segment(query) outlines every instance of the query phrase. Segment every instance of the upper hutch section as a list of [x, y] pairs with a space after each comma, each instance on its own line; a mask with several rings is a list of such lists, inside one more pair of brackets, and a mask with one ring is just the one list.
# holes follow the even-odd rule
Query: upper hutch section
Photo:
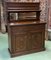
[[25, 12], [23, 11], [27, 12], [31, 12], [29, 11], [35, 12], [33, 11], [37, 12], [35, 11], [41, 11], [39, 10], [40, 8], [40, 3], [35, 2], [37, 3], [25, 3], [21, 2], [23, 3], [19, 2], [20, 3], [16, 2], [6, 2], [7, 11], [10, 12]]
[[41, 12], [40, 7], [40, 3], [38, 2], [34, 3], [30, 3], [26, 2], [28, 3], [24, 2], [25, 3], [21, 2], [6, 2], [6, 9], [8, 16], [8, 20], [13, 22], [14, 21], [39, 21], [40, 19], [40, 10]]

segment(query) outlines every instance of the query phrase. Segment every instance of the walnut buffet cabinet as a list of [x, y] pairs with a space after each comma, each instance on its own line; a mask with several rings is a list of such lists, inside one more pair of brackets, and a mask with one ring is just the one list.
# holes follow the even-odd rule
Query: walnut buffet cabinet
[[32, 53], [45, 50], [45, 25], [46, 23], [40, 20], [40, 11], [41, 13], [40, 6], [39, 8], [40, 3], [24, 3], [10, 2], [6, 2], [6, 6], [7, 12], [6, 10], [8, 17], [8, 21], [7, 19], [8, 23], [7, 21], [8, 35], [8, 42], [9, 48], [8, 49], [10, 53], [11, 57], [12, 57], [25, 54], [30, 53]]

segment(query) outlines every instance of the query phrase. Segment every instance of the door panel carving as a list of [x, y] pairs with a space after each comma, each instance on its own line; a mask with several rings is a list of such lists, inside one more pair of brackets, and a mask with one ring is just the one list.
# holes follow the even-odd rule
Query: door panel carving
[[42, 38], [42, 32], [35, 32], [31, 34], [32, 38], [32, 49], [37, 48], [43, 47], [42, 46], [42, 41], [43, 43]]
[[26, 34], [16, 34], [15, 37], [15, 51], [18, 52], [26, 50], [26, 48], [27, 36]]

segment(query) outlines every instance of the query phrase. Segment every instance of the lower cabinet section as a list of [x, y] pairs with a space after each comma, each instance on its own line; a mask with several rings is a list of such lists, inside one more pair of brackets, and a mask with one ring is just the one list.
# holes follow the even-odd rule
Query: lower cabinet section
[[[25, 25], [20, 26], [20, 25], [16, 26], [12, 25], [14, 26], [10, 26], [9, 25], [8, 30], [9, 44], [9, 50], [12, 57], [15, 56], [21, 55], [29, 53], [41, 51], [45, 50], [45, 24], [40, 24], [42, 25], [34, 25], [36, 26], [32, 25], [27, 25], [29, 26]], [[38, 29], [38, 27], [39, 27], [39, 28]]]

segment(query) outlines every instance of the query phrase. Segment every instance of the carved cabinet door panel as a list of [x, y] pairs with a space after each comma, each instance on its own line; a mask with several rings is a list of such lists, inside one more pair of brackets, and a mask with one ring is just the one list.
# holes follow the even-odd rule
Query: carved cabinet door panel
[[41, 48], [43, 45], [42, 34], [42, 32], [33, 32], [35, 33], [31, 33], [32, 39], [31, 37], [32, 41], [32, 49]]
[[26, 50], [27, 38], [27, 34], [23, 34], [25, 33], [21, 34], [15, 34], [15, 52], [21, 52]]

